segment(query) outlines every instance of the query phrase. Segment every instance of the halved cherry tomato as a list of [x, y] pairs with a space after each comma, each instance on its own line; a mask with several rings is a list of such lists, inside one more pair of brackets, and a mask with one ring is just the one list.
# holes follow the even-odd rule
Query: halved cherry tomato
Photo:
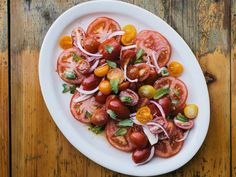
[[136, 117], [138, 121], [144, 124], [152, 120], [153, 118], [152, 114], [151, 113], [151, 109], [150, 111], [149, 107], [145, 106], [143, 107], [142, 107], [139, 109], [138, 110], [136, 114]]
[[157, 80], [159, 76], [155, 69], [150, 67], [150, 68], [149, 72], [150, 70], [148, 78], [143, 82], [148, 85], [153, 85], [156, 80]]
[[171, 76], [178, 77], [182, 74], [184, 69], [181, 63], [180, 63], [176, 61], [172, 61], [168, 66], [168, 72], [169, 72]]
[[72, 97], [71, 99], [70, 106], [71, 114], [72, 112], [73, 117], [83, 123], [90, 123], [90, 118], [85, 116], [87, 111], [89, 114], [93, 114], [97, 109], [102, 107], [102, 105], [96, 101], [95, 102], [95, 97], [91, 97], [83, 101], [76, 103], [75, 100], [82, 95], [80, 93], [76, 91]]
[[101, 80], [102, 79], [98, 77], [93, 74], [90, 74], [90, 75], [84, 78], [81, 84], [82, 87], [83, 85], [83, 89], [86, 90], [92, 90], [96, 88], [99, 84]]
[[148, 148], [140, 149], [135, 149], [137, 150], [133, 151], [132, 156], [133, 161], [136, 163], [141, 163], [148, 159], [148, 158], [150, 155], [151, 151], [150, 147], [146, 147]]
[[135, 62], [136, 56], [136, 52], [133, 50], [126, 50], [123, 52], [122, 53], [120, 60], [120, 64], [123, 69], [125, 65], [132, 64]]
[[77, 71], [82, 74], [88, 74], [90, 69], [90, 64], [87, 60], [81, 59], [83, 60], [78, 61], [78, 66], [77, 64], [76, 71]]
[[139, 99], [139, 97], [136, 92], [133, 91], [129, 89], [127, 89], [125, 90], [120, 92], [119, 97], [122, 101], [122, 96], [124, 99], [124, 97], [128, 98], [127, 97], [131, 99], [131, 101], [129, 102], [124, 102], [125, 104], [130, 106], [134, 106], [138, 103]]
[[130, 136], [130, 139], [131, 143], [135, 145], [138, 149], [142, 149], [146, 147], [148, 144], [148, 139], [146, 135], [144, 133], [141, 127], [139, 126], [135, 126], [130, 129], [131, 132], [129, 138]]
[[119, 83], [119, 90], [122, 91], [128, 89], [130, 85], [130, 82], [126, 81], [124, 83], [123, 81], [120, 85]]
[[[94, 37], [98, 42], [102, 43], [112, 32], [119, 31], [120, 29], [120, 27], [118, 23], [114, 20], [110, 18], [104, 17], [100, 17], [96, 19], [91, 23], [90, 24], [87, 29], [87, 35], [91, 37]], [[117, 42], [120, 42], [120, 36], [117, 36], [116, 38]]]
[[72, 40], [73, 39], [69, 36], [62, 36], [60, 39], [59, 44], [62, 49], [68, 49], [73, 47]]
[[111, 90], [112, 92], [110, 82], [108, 80], [104, 80], [100, 82], [99, 87], [99, 91], [103, 93], [105, 95], [109, 95], [111, 92]]
[[98, 48], [100, 44], [94, 37], [88, 37], [86, 38], [85, 38], [83, 42], [83, 46], [85, 50], [91, 53], [96, 53], [98, 52]]
[[149, 99], [153, 98], [156, 92], [156, 91], [153, 86], [149, 85], [144, 85], [140, 87], [138, 91], [138, 93], [141, 97], [145, 97]]
[[141, 81], [141, 82], [145, 80], [149, 77], [150, 73], [150, 69], [149, 65], [148, 65], [144, 63], [138, 65], [139, 73], [139, 81]]
[[105, 129], [106, 135], [106, 137], [109, 143], [114, 147], [122, 151], [128, 152], [132, 152], [133, 151], [135, 147], [131, 142], [129, 136], [130, 132], [128, 127], [128, 132], [123, 136], [116, 136], [114, 135], [115, 133], [119, 128], [116, 121], [110, 120], [107, 124]]
[[124, 74], [122, 70], [118, 68], [113, 68], [115, 69], [110, 69], [107, 75], [107, 78], [110, 80], [119, 79], [119, 83], [122, 83], [124, 80]]
[[136, 37], [137, 32], [135, 27], [133, 25], [129, 24], [123, 27], [123, 31], [125, 31], [125, 34], [121, 37], [121, 41], [123, 45], [129, 45], [133, 44], [134, 40]]
[[106, 76], [110, 68], [108, 65], [103, 65], [105, 66], [101, 66], [97, 67], [94, 71], [94, 74], [99, 77], [103, 77]]
[[118, 41], [114, 39], [116, 38], [111, 38], [106, 40], [100, 44], [98, 49], [99, 51], [99, 53], [101, 53], [104, 59], [109, 60], [114, 60], [118, 59], [120, 54], [121, 46]]
[[101, 108], [96, 110], [95, 110], [91, 118], [91, 123], [95, 125], [100, 126], [104, 125], [108, 122], [109, 118], [109, 116], [105, 110], [106, 109]]
[[139, 76], [139, 71], [138, 67], [133, 65], [129, 65], [127, 70], [127, 74], [128, 78], [132, 79], [133, 80], [138, 78]]

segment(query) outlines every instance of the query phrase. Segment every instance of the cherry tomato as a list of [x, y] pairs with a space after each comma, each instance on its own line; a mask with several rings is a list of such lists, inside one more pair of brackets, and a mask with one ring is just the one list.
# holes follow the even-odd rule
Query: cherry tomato
[[85, 50], [91, 53], [96, 53], [98, 52], [98, 48], [100, 44], [94, 37], [88, 37], [84, 39], [83, 42], [83, 46]]
[[[100, 17], [96, 19], [91, 23], [90, 24], [87, 29], [87, 33], [86, 34], [91, 37], [94, 37], [98, 42], [102, 43], [112, 32], [119, 31], [120, 29], [120, 27], [118, 23], [114, 20], [110, 18], [104, 17]], [[116, 38], [117, 42], [120, 42], [120, 36], [117, 36]]]
[[96, 88], [99, 84], [101, 80], [102, 79], [98, 77], [93, 74], [91, 74], [85, 78], [84, 79], [81, 84], [82, 85], [84, 90], [92, 90]]
[[113, 68], [115, 69], [110, 69], [107, 75], [107, 78], [110, 80], [119, 79], [119, 83], [122, 83], [124, 80], [124, 74], [122, 70], [118, 68]]
[[124, 102], [125, 104], [131, 106], [135, 106], [138, 102], [139, 98], [136, 92], [133, 91], [129, 89], [124, 90], [126, 91], [121, 91], [119, 95], [120, 100], [122, 101], [122, 98], [127, 97], [131, 99], [131, 101], [129, 102]]
[[101, 104], [105, 104], [107, 96], [108, 95], [104, 95], [102, 92], [98, 91], [95, 96], [95, 100], [99, 103]]
[[76, 71], [82, 74], [88, 74], [90, 69], [90, 64], [87, 60], [83, 60], [83, 59], [79, 61], [78, 60], [77, 68], [76, 66]]
[[104, 80], [100, 82], [99, 87], [99, 91], [103, 93], [105, 95], [109, 95], [111, 92], [111, 90], [112, 92], [110, 82], [108, 80]]
[[141, 97], [138, 102], [137, 106], [135, 107], [138, 109], [142, 107], [146, 106], [150, 103], [148, 98], [144, 97]]
[[151, 151], [150, 147], [146, 147], [148, 148], [140, 149], [135, 149], [137, 150], [133, 151], [132, 156], [133, 161], [136, 163], [141, 163], [148, 159], [148, 158], [150, 155]]
[[179, 121], [175, 116], [174, 121], [175, 125], [180, 128], [186, 130], [187, 130], [191, 129], [194, 125], [194, 121], [193, 120], [189, 120], [186, 122]]
[[124, 83], [123, 81], [120, 85], [119, 83], [119, 90], [122, 91], [128, 89], [130, 85], [130, 82], [126, 81]]
[[169, 72], [171, 76], [178, 77], [182, 74], [184, 69], [181, 63], [180, 63], [176, 61], [172, 61], [168, 66], [168, 72]]
[[141, 82], [145, 80], [149, 77], [150, 73], [150, 69], [149, 65], [148, 65], [144, 63], [138, 65], [139, 73], [139, 81], [141, 81]]
[[72, 40], [73, 39], [69, 36], [62, 36], [60, 39], [59, 44], [62, 49], [68, 49], [73, 47]]
[[155, 69], [150, 67], [150, 68], [149, 72], [150, 70], [148, 78], [146, 79], [144, 83], [148, 85], [153, 85], [156, 80], [157, 80], [159, 76]]
[[198, 114], [198, 106], [194, 104], [188, 104], [184, 109], [184, 113], [187, 118], [192, 119], [196, 118]]
[[136, 37], [137, 32], [135, 27], [133, 25], [129, 24], [123, 27], [123, 31], [125, 31], [125, 34], [121, 37], [121, 41], [123, 45], [129, 45], [133, 44], [134, 40]]
[[105, 66], [101, 66], [97, 67], [94, 71], [94, 74], [99, 77], [103, 77], [106, 76], [110, 68], [108, 65], [103, 65]]
[[120, 60], [120, 64], [123, 69], [125, 65], [132, 64], [135, 62], [136, 58], [136, 54], [134, 50], [126, 50], [123, 52], [122, 53]]
[[101, 53], [104, 59], [109, 60], [114, 60], [118, 59], [120, 54], [121, 46], [118, 41], [113, 38], [111, 38], [106, 40], [100, 44], [98, 49], [99, 51], [99, 53]]
[[104, 125], [108, 122], [109, 116], [105, 110], [106, 109], [101, 108], [99, 109], [98, 109], [95, 111], [94, 112], [91, 118], [91, 123], [95, 125], [100, 126]]
[[[170, 113], [171, 109], [171, 101], [169, 97], [164, 97], [162, 98], [161, 98], [157, 101], [162, 107], [166, 116], [167, 115]], [[149, 107], [152, 111], [152, 113], [158, 115], [156, 116], [161, 116], [161, 112], [160, 111], [155, 105], [151, 103], [152, 104], [148, 105]]]
[[127, 74], [128, 78], [133, 79], [131, 80], [136, 79], [139, 77], [139, 71], [138, 67], [133, 65], [129, 65], [127, 70]]
[[144, 85], [139, 88], [138, 92], [141, 97], [145, 97], [149, 99], [153, 98], [156, 92], [156, 91], [153, 86], [149, 85]]
[[142, 132], [144, 131], [135, 131], [130, 134], [130, 139], [131, 143], [133, 143], [138, 149], [142, 149], [146, 147], [148, 144], [148, 139], [144, 133]]
[[136, 114], [136, 117], [139, 122], [143, 124], [145, 124], [150, 121], [153, 120], [153, 115], [152, 117], [151, 111], [148, 106], [143, 106], [145, 107], [141, 107], [140, 110], [139, 108]]
[[130, 113], [130, 112], [129, 108], [124, 105], [120, 100], [119, 98], [115, 97], [114, 97], [110, 99], [107, 99], [106, 103], [107, 107], [107, 109], [109, 109], [113, 111], [117, 116], [118, 119], [127, 119], [129, 117]]

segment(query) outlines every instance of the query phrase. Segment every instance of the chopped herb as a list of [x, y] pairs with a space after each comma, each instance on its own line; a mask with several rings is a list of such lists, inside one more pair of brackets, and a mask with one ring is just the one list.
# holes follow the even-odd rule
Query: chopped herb
[[130, 97], [126, 96], [122, 96], [121, 98], [120, 96], [120, 100], [123, 102], [128, 103], [130, 103], [134, 100]]
[[169, 73], [167, 69], [163, 69], [161, 72], [161, 74], [163, 77], [168, 76], [169, 76]]
[[178, 89], [174, 89], [173, 91], [175, 95], [179, 98], [180, 96], [180, 90]]
[[68, 79], [75, 79], [76, 77], [75, 73], [72, 71], [65, 70], [64, 72], [64, 76]]
[[73, 61], [77, 62], [81, 60], [82, 60], [82, 58], [76, 54], [74, 53], [72, 54], [73, 60]]
[[117, 129], [117, 130], [114, 135], [117, 136], [122, 136], [126, 134], [127, 133], [127, 129], [125, 128], [121, 128]]
[[174, 99], [170, 101], [172, 102], [171, 103], [174, 105], [178, 105], [179, 101]]
[[142, 63], [142, 58], [140, 58], [136, 60], [135, 63], [136, 64]]
[[114, 47], [110, 45], [106, 45], [105, 48], [106, 51], [111, 54], [114, 48], [112, 48]]
[[106, 62], [108, 65], [109, 66], [112, 68], [116, 68], [117, 66], [118, 65], [114, 62], [109, 60], [106, 60]]
[[178, 114], [176, 117], [176, 119], [182, 122], [188, 122], [188, 120], [183, 114], [179, 113]]
[[158, 99], [165, 95], [169, 93], [169, 88], [161, 88], [157, 90], [156, 91], [156, 95], [155, 93], [154, 99]]
[[89, 112], [87, 110], [85, 114], [86, 118], [90, 119], [92, 116], [93, 115]]
[[74, 85], [70, 87], [70, 93], [73, 94], [74, 94], [76, 90], [76, 86]]
[[93, 132], [93, 133], [98, 134], [102, 133], [104, 130], [104, 126], [98, 126], [90, 125], [88, 129]]
[[111, 118], [116, 120], [117, 115], [116, 114], [116, 113], [109, 109], [108, 108], [107, 112]]
[[144, 51], [143, 49], [139, 49], [137, 53], [136, 54], [136, 60], [141, 59], [139, 58], [143, 55]]
[[172, 114], [168, 114], [167, 119], [169, 120], [173, 120], [173, 115]]
[[118, 93], [118, 91], [119, 79], [113, 79], [109, 81], [111, 82], [110, 83], [112, 91], [116, 94]]
[[133, 121], [130, 119], [126, 119], [121, 121], [118, 123], [118, 126], [124, 127], [129, 126], [133, 126]]
[[72, 85], [74, 86], [70, 86], [66, 84], [61, 85], [63, 86], [63, 90], [62, 93], [66, 93], [70, 91], [71, 94], [75, 94], [74, 93], [76, 89], [76, 86]]

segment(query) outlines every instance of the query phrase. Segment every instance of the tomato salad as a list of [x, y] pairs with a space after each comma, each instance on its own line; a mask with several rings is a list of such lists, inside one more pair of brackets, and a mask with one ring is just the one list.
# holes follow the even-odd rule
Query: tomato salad
[[131, 152], [133, 161], [139, 165], [144, 164], [151, 160], [154, 156], [164, 158], [168, 158], [175, 155], [180, 151], [189, 132], [194, 127], [194, 120], [197, 116], [198, 112], [198, 106], [194, 104], [186, 104], [188, 93], [185, 83], [178, 78], [184, 72], [184, 68], [182, 64], [176, 60], [170, 61], [171, 53], [171, 46], [167, 39], [157, 31], [151, 30], [144, 30], [137, 32], [136, 28], [133, 24], [128, 24], [121, 28], [119, 24], [113, 19], [106, 17], [99, 17], [90, 23], [86, 31], [80, 27], [73, 30], [70, 36], [62, 36], [59, 42], [60, 47], [64, 49], [58, 58], [57, 65], [57, 71], [62, 80], [67, 82], [63, 84], [63, 93], [70, 92], [73, 94], [70, 105], [70, 109], [74, 118], [80, 122], [89, 126], [89, 130], [97, 134], [104, 131], [108, 142], [115, 148], [127, 152]]

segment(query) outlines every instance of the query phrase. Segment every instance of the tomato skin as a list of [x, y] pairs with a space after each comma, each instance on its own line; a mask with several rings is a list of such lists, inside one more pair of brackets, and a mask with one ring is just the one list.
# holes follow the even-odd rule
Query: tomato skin
[[96, 88], [99, 84], [101, 80], [102, 79], [98, 77], [93, 74], [91, 74], [83, 80], [81, 84], [84, 90], [92, 90]]
[[139, 76], [139, 71], [138, 67], [133, 65], [129, 65], [127, 69], [127, 74], [128, 78], [132, 79], [133, 80], [138, 78]]
[[73, 39], [69, 36], [62, 36], [60, 39], [59, 44], [62, 49], [68, 49], [73, 47], [72, 40]]
[[[104, 41], [104, 42], [100, 44], [98, 49], [99, 51], [99, 53], [101, 53], [104, 59], [109, 60], [117, 60], [115, 59], [119, 58], [121, 47], [121, 45], [113, 38], [111, 38]], [[107, 49], [107, 47], [111, 47], [112, 48], [110, 52]]]
[[136, 163], [141, 163], [148, 159], [149, 155], [150, 157], [151, 150], [149, 146], [148, 148], [140, 149], [142, 150], [136, 149], [138, 150], [133, 151], [132, 156], [133, 161]]
[[168, 66], [168, 72], [169, 72], [171, 76], [178, 77], [182, 74], [184, 69], [181, 63], [180, 63], [176, 61], [172, 61]]
[[109, 118], [109, 116], [105, 110], [106, 109], [100, 108], [102, 109], [97, 109], [93, 114], [91, 118], [91, 123], [95, 125], [100, 126], [104, 125], [108, 122]]
[[110, 82], [108, 80], [104, 80], [100, 82], [99, 87], [100, 92], [101, 92], [105, 95], [109, 95], [111, 92], [111, 90], [112, 92]]
[[120, 64], [123, 69], [125, 67], [123, 66], [130, 64], [134, 64], [134, 63], [136, 59], [136, 52], [133, 50], [124, 50], [126, 51], [122, 51], [122, 54], [120, 60]]
[[132, 142], [135, 146], [136, 144], [137, 149], [141, 149], [145, 148], [148, 144], [148, 140], [146, 136], [142, 131], [138, 132], [134, 131], [135, 132], [131, 133], [130, 138], [131, 144]]
[[86, 37], [83, 41], [83, 46], [85, 50], [91, 53], [96, 53], [98, 52], [98, 48], [100, 44], [94, 37]]
[[[157, 101], [162, 107], [165, 114], [166, 115], [168, 115], [171, 111], [171, 105], [172, 107], [171, 102], [171, 101], [169, 97], [164, 97], [162, 98], [161, 98]], [[156, 116], [161, 116], [161, 112], [160, 111], [157, 107], [152, 104], [150, 104], [149, 107], [151, 107], [152, 113], [158, 115]]]
[[141, 82], [145, 80], [149, 77], [150, 73], [150, 69], [149, 65], [148, 65], [144, 63], [138, 65], [139, 73], [139, 81]]
[[119, 79], [119, 84], [121, 84], [124, 80], [124, 74], [122, 70], [118, 68], [113, 68], [115, 69], [110, 69], [108, 73], [107, 72], [107, 77], [109, 80], [118, 79]]
[[121, 37], [121, 41], [123, 45], [129, 45], [133, 44], [135, 38], [137, 33], [136, 29], [133, 25], [129, 24], [127, 26], [126, 24], [123, 28], [123, 31], [125, 31], [125, 34]]
[[144, 83], [149, 85], [153, 85], [155, 81], [159, 78], [159, 76], [155, 69], [150, 67], [150, 68], [149, 72], [150, 70], [148, 78], [144, 81]]
[[82, 74], [88, 74], [90, 69], [90, 63], [86, 60], [80, 60], [78, 63], [77, 67], [76, 68], [76, 72], [78, 72]]
[[105, 95], [101, 92], [100, 91], [96, 93], [95, 98], [96, 101], [101, 104], [105, 104], [106, 103], [107, 95]]
[[105, 104], [107, 104], [107, 109], [109, 109], [116, 113], [118, 119], [127, 119], [129, 117], [130, 113], [130, 112], [129, 108], [124, 105], [117, 97], [115, 97], [113, 98], [107, 101], [109, 102]]
[[101, 66], [97, 67], [94, 71], [94, 74], [99, 77], [103, 77], [106, 76], [110, 68], [108, 65], [103, 65], [105, 66]]
[[188, 122], [183, 122], [179, 121], [175, 118], [174, 117], [174, 122], [176, 126], [184, 130], [188, 130], [192, 128], [193, 128], [194, 124], [193, 120], [189, 120]]
[[119, 84], [119, 90], [121, 91], [125, 90], [129, 88], [130, 84], [128, 81], [124, 81], [126, 82], [121, 82], [123, 83]]
[[139, 96], [143, 97], [147, 97], [149, 99], [153, 98], [156, 92], [156, 91], [153, 86], [149, 85], [144, 85], [140, 87], [138, 91], [139, 95]]
[[150, 102], [148, 98], [142, 97], [144, 98], [140, 98], [136, 107], [138, 109], [142, 107], [147, 106]]

